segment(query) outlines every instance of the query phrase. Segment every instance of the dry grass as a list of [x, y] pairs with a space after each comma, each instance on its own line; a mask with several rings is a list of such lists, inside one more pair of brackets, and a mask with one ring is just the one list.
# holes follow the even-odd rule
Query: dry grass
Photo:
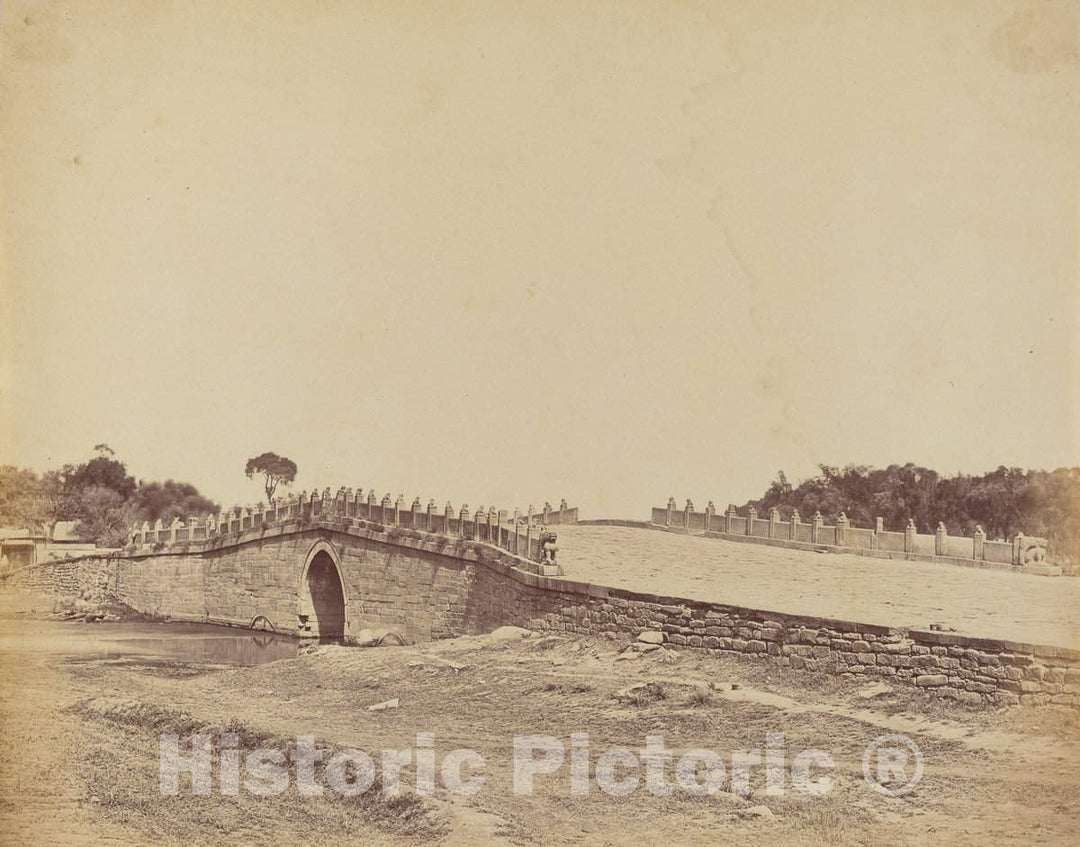
[[[99, 797], [99, 806], [107, 816], [152, 836], [160, 835], [162, 804], [169, 805], [170, 831], [178, 824], [191, 827], [193, 840], [197, 831], [206, 827], [229, 830], [239, 815], [261, 817], [254, 807], [280, 806], [271, 813], [274, 818], [283, 813], [315, 832], [337, 832], [347, 820], [346, 830], [357, 833], [367, 825], [390, 835], [426, 840], [437, 839], [446, 833], [446, 822], [433, 815], [420, 796], [407, 792], [394, 796], [383, 794], [382, 776], [378, 769], [371, 789], [350, 798], [325, 790], [321, 797], [300, 797], [292, 784], [280, 797], [254, 799], [244, 795], [207, 798], [186, 794], [182, 787], [180, 797], [164, 799], [147, 778], [157, 767], [156, 755], [149, 764], [145, 760], [119, 778], [115, 766], [121, 757], [103, 746], [91, 746], [84, 761], [89, 789]], [[188, 714], [138, 701], [97, 698], [76, 703], [69, 711], [85, 719], [117, 725], [128, 731], [129, 745], [156, 752], [158, 735], [177, 734], [182, 741], [198, 733], [216, 738], [225, 733], [236, 734], [240, 751], [266, 749], [281, 752], [290, 762], [295, 743], [268, 732], [257, 730], [235, 717], [219, 725], [200, 721]], [[325, 764], [336, 751], [335, 746], [316, 740], [315, 748], [323, 754], [315, 766], [315, 780], [322, 785], [326, 784]], [[216, 748], [211, 759], [215, 774], [219, 766]]]
[[710, 705], [713, 700], [713, 693], [707, 686], [701, 685], [694, 688], [694, 689], [686, 701], [686, 705], [693, 707], [702, 707]]

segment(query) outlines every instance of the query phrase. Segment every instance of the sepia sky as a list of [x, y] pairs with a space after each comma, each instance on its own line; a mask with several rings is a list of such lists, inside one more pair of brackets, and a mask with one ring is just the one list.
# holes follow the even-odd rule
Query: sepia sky
[[44, 470], [110, 444], [137, 478], [187, 480], [221, 503], [258, 501], [262, 488], [242, 475], [247, 457], [271, 449], [299, 463], [297, 488], [349, 486], [507, 509], [565, 497], [590, 517], [644, 517], [670, 495], [723, 505], [758, 495], [780, 468], [796, 480], [827, 464], [917, 462], [948, 472], [1080, 464], [1078, 3], [1040, 2], [330, 2], [81, 2], [3, 3], [0, 108], [0, 356], [0, 462]]

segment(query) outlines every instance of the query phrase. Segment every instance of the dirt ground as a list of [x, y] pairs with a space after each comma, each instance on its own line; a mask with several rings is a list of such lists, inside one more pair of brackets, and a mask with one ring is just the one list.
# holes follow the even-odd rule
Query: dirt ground
[[[0, 833], [4, 844], [418, 844], [703, 844], [733, 838], [750, 845], [1077, 843], [1080, 805], [1080, 718], [1058, 708], [974, 710], [929, 699], [920, 693], [788, 670], [749, 660], [694, 656], [687, 652], [624, 653], [625, 642], [510, 632], [409, 647], [357, 648], [322, 646], [296, 657], [245, 668], [140, 658], [76, 660], [0, 652], [3, 693], [0, 702]], [[434, 732], [436, 761], [458, 747], [482, 754], [484, 785], [474, 796], [456, 796], [442, 788], [428, 798], [417, 795], [415, 769], [403, 768], [401, 796], [385, 798], [376, 786], [356, 798], [299, 796], [293, 779], [285, 793], [194, 796], [184, 777], [177, 797], [159, 792], [159, 734], [176, 732], [186, 755], [191, 734], [225, 731], [238, 733], [242, 751], [264, 746], [287, 751], [298, 735], [314, 735], [321, 749], [378, 751], [414, 747], [417, 733]], [[570, 794], [569, 735], [588, 732], [591, 767], [611, 747], [639, 751], [648, 735], [661, 735], [676, 758], [694, 747], [712, 750], [728, 763], [734, 750], [764, 750], [767, 733], [783, 732], [787, 765], [802, 749], [817, 748], [832, 756], [834, 787], [821, 798], [800, 794], [787, 782], [783, 797], [766, 793], [764, 767], [751, 767], [749, 797], [733, 794], [729, 782], [711, 796], [696, 797], [677, 787], [669, 797], [653, 796], [643, 784], [623, 797], [604, 793], [592, 779], [587, 796]], [[862, 754], [875, 737], [901, 732], [917, 744], [925, 761], [922, 780], [905, 796], [887, 796], [873, 789], [863, 777]], [[557, 772], [537, 777], [531, 797], [513, 793], [513, 739], [516, 734], [548, 734], [564, 742], [568, 758]], [[395, 698], [398, 706], [375, 712], [367, 707]]]

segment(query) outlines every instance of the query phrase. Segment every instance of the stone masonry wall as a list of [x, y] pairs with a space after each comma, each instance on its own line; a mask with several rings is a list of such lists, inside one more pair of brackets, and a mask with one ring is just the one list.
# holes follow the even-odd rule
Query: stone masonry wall
[[77, 558], [50, 560], [24, 567], [0, 576], [0, 585], [22, 588], [41, 594], [74, 597], [85, 591], [94, 597], [112, 596], [116, 570], [116, 562], [112, 556], [89, 556]]

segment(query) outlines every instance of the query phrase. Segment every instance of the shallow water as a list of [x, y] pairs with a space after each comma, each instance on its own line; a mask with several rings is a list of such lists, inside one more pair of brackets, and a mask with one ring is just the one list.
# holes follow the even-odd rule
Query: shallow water
[[73, 661], [131, 658], [144, 658], [187, 662], [249, 666], [296, 656], [301, 645], [297, 639], [279, 634], [203, 624], [124, 622], [93, 623], [27, 620], [0, 620], [0, 651], [57, 655]]

